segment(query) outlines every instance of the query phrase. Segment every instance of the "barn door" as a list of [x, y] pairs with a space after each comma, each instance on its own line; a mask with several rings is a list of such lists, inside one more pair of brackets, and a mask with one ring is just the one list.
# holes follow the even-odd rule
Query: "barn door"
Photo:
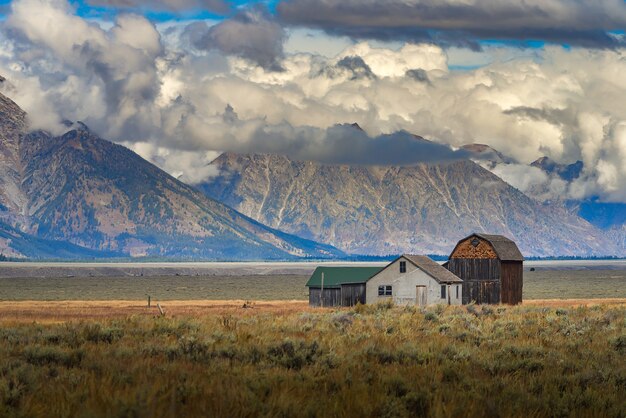
[[427, 297], [426, 286], [421, 285], [417, 285], [419, 286], [416, 286], [416, 305], [421, 306], [426, 306], [427, 304]]

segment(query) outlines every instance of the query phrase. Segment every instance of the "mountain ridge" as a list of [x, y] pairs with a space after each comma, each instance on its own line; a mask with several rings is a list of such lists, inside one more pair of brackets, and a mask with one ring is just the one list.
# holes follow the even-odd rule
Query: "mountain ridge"
[[56, 136], [44, 131], [26, 132], [26, 114], [11, 100], [0, 94], [0, 113], [2, 120], [0, 127], [0, 179], [10, 188], [2, 187], [0, 220], [21, 233], [53, 243], [65, 243], [91, 250], [135, 257], [146, 256], [226, 260], [294, 259], [305, 257], [332, 258], [345, 255], [331, 246], [296, 237], [266, 226], [200, 193], [190, 186], [179, 181], [123, 146], [102, 139], [78, 123], [62, 135]]
[[266, 224], [306, 238], [327, 242], [347, 252], [375, 255], [396, 254], [404, 252], [447, 253], [460, 238], [475, 231], [504, 234], [517, 240], [527, 256], [582, 256], [622, 254], [622, 249], [615, 246], [590, 224], [561, 207], [552, 207], [533, 200], [492, 173], [469, 160], [436, 164], [419, 164], [412, 166], [359, 166], [329, 165], [292, 160], [279, 155], [224, 153], [211, 163], [222, 173], [210, 181], [198, 186], [205, 193]]

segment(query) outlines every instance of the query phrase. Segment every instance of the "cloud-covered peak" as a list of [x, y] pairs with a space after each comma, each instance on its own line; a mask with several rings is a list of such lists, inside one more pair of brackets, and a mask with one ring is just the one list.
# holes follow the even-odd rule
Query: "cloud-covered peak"
[[[487, 144], [518, 162], [501, 168], [501, 176], [520, 180], [532, 175], [538, 180], [546, 174], [535, 168], [529, 172], [528, 164], [545, 155], [562, 165], [581, 160], [585, 168], [571, 184], [554, 183], [551, 190], [572, 197], [598, 196], [603, 200], [626, 201], [626, 106], [626, 62], [623, 49], [546, 46], [530, 51], [498, 45], [472, 55], [490, 58], [460, 71], [447, 63], [458, 62], [459, 52], [430, 43], [348, 42], [345, 48], [332, 56], [304, 52], [288, 53], [282, 46], [287, 33], [267, 9], [243, 6], [231, 18], [220, 21], [178, 22], [156, 25], [141, 15], [119, 14], [114, 23], [82, 19], [65, 0], [14, 0], [9, 18], [0, 23], [0, 73], [11, 82], [11, 89], [2, 88], [29, 113], [33, 126], [54, 129], [64, 119], [85, 121], [95, 133], [137, 149], [170, 172], [196, 181], [212, 174], [203, 168], [208, 159], [225, 150], [247, 153], [282, 153], [298, 159], [359, 164], [405, 164], [461, 158], [455, 149], [469, 143]], [[357, 122], [362, 131], [336, 125]], [[622, 4], [616, 4], [613, 19], [619, 19]], [[410, 134], [417, 134], [432, 141], [427, 145]], [[611, 2], [601, 2], [599, 8], [608, 7]]]

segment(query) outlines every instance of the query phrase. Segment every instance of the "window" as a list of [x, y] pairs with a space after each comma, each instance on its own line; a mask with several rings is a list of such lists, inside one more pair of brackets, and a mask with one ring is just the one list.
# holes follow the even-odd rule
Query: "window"
[[441, 298], [444, 299], [446, 298], [446, 287], [447, 286], [443, 285], [441, 287]]
[[475, 247], [477, 247], [480, 243], [479, 239], [478, 238], [474, 238], [471, 242], [471, 244]]
[[400, 261], [399, 267], [400, 269], [400, 273], [406, 273], [406, 261]]
[[390, 285], [380, 285], [378, 288], [378, 295], [381, 296], [392, 296], [392, 286]]
[[459, 290], [460, 286], [458, 284], [456, 287], [456, 297], [458, 300], [459, 296]]

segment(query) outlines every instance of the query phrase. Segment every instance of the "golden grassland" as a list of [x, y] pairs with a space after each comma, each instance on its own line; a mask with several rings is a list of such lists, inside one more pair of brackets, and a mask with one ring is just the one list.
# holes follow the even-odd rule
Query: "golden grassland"
[[141, 301], [63, 302], [0, 302], [0, 416], [33, 417], [181, 417], [328, 416], [391, 417], [414, 416], [455, 417], [472, 416], [539, 417], [596, 416], [625, 417], [626, 403], [626, 299], [532, 301], [521, 306], [395, 307], [386, 304], [339, 309], [311, 309], [303, 301], [256, 302], [243, 309], [244, 301], [164, 301], [164, 317]]

